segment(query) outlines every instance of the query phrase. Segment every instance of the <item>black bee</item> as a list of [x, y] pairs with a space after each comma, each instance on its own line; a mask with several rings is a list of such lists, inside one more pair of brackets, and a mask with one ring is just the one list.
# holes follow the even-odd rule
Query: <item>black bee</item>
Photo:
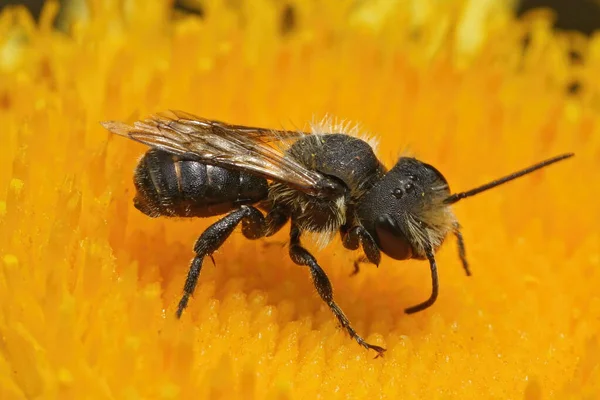
[[437, 169], [414, 158], [403, 157], [389, 170], [379, 161], [372, 147], [365, 141], [347, 134], [275, 130], [226, 124], [177, 111], [161, 114], [129, 126], [120, 122], [104, 122], [103, 126], [111, 132], [127, 137], [152, 147], [139, 162], [135, 172], [135, 207], [150, 217], [206, 217], [227, 214], [204, 231], [195, 244], [195, 252], [176, 314], [180, 317], [195, 289], [204, 259], [212, 256], [241, 222], [244, 237], [253, 239], [271, 236], [291, 220], [289, 255], [296, 264], [308, 267], [317, 291], [349, 334], [361, 345], [381, 355], [386, 349], [368, 343], [352, 328], [349, 321], [335, 301], [329, 279], [315, 258], [300, 242], [303, 232], [317, 233], [324, 245], [339, 232], [344, 246], [352, 251], [362, 247], [364, 254], [358, 261], [379, 265], [382, 252], [396, 260], [416, 259], [429, 260], [433, 290], [427, 300], [405, 310], [411, 314], [433, 305], [438, 295], [438, 274], [434, 255], [449, 233], [456, 235], [461, 262], [465, 271], [470, 276], [461, 229], [450, 207], [453, 203], [572, 156], [565, 153], [469, 191], [451, 194], [447, 180]]

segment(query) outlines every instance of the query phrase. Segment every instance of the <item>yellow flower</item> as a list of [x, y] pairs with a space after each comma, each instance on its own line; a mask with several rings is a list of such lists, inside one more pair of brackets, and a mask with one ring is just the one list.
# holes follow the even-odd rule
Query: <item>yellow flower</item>
[[[59, 7], [55, 1], [48, 2], [37, 25], [23, 9], [12, 7], [0, 14], [0, 399], [165, 398], [389, 398], [393, 399], [472, 398], [596, 398], [600, 393], [600, 256], [598, 172], [600, 168], [600, 39], [552, 33], [546, 15], [533, 15], [524, 22], [514, 21], [505, 1], [332, 1], [302, 0], [202, 1], [202, 16], [171, 14], [171, 1], [90, 1], [84, 7], [78, 1], [59, 23], [67, 33], [51, 28]], [[177, 109], [238, 124], [294, 128], [327, 114], [356, 122], [380, 139], [380, 156], [389, 165], [405, 150], [442, 170], [455, 191], [469, 188], [552, 155], [573, 150], [575, 158], [455, 206], [462, 225], [474, 277], [465, 277], [451, 238], [438, 254], [442, 292], [436, 304], [425, 312], [406, 316], [402, 309], [426, 299], [431, 289], [427, 262], [383, 260], [379, 268], [364, 266], [358, 276], [349, 278], [354, 257], [337, 243], [315, 254], [332, 281], [336, 298], [358, 332], [389, 351], [379, 360], [348, 337], [313, 290], [308, 271], [293, 264], [279, 244], [287, 234], [252, 243], [236, 233], [215, 256], [216, 266], [206, 262], [195, 295], [181, 320], [173, 318], [196, 238], [213, 220], [149, 219], [133, 208], [132, 170], [145, 147], [107, 133], [98, 122], [109, 119], [130, 121], [164, 109]], [[571, 62], [568, 52], [579, 51], [583, 60]], [[576, 81], [582, 89], [574, 95], [566, 89]]]

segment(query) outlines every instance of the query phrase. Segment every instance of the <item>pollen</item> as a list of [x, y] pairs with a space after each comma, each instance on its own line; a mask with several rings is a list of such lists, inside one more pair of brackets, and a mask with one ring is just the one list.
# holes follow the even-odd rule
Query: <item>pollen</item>
[[[59, 13], [58, 1], [47, 1], [37, 22], [21, 6], [4, 7], [0, 21], [0, 399], [84, 399], [385, 398], [389, 399], [472, 398], [538, 399], [597, 398], [600, 394], [600, 219], [598, 173], [600, 169], [600, 38], [554, 32], [548, 13], [535, 13], [516, 21], [507, 1], [317, 1], [188, 1], [203, 8], [198, 14], [175, 11], [168, 0], [116, 2], [73, 0]], [[237, 231], [203, 267], [195, 293], [181, 319], [174, 318], [197, 238], [214, 219], [149, 218], [134, 208], [133, 170], [147, 147], [107, 132], [99, 122], [113, 120], [129, 123], [169, 108], [241, 125], [296, 129], [328, 115], [356, 123], [379, 142], [378, 156], [390, 168], [400, 154], [408, 154], [440, 169], [456, 193], [558, 154], [574, 151], [575, 157], [452, 206], [462, 229], [472, 276], [466, 277], [452, 236], [437, 253], [441, 292], [433, 308], [408, 316], [403, 310], [427, 299], [432, 289], [427, 261], [395, 261], [384, 257], [378, 268], [364, 264], [357, 275], [350, 277], [357, 257], [335, 241], [322, 251], [306, 243], [332, 281], [335, 299], [364, 340], [387, 349], [383, 358], [361, 347], [343, 331], [313, 288], [309, 271], [288, 259], [288, 228], [270, 238], [249, 242]], [[575, 80], [581, 90], [568, 91]]]

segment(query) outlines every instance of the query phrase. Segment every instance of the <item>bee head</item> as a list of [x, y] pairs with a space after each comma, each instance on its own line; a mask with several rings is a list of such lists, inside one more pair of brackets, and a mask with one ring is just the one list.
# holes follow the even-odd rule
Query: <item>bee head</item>
[[412, 258], [425, 259], [425, 248], [428, 243], [436, 250], [448, 232], [452, 230], [455, 220], [450, 208], [444, 201], [450, 194], [448, 183], [442, 174], [432, 166], [412, 158], [402, 157], [390, 171], [370, 190], [361, 197], [358, 212], [360, 222], [373, 237], [382, 251], [392, 258], [400, 260]]
[[565, 159], [572, 157], [574, 153], [566, 153], [551, 158], [474, 188], [467, 191], [451, 194], [446, 180], [442, 174], [432, 166], [411, 158], [400, 158], [396, 165], [367, 192], [361, 198], [357, 208], [359, 221], [375, 240], [382, 251], [392, 258], [399, 260], [413, 258], [422, 259], [426, 258], [426, 248], [436, 251], [450, 231], [457, 230], [457, 222], [450, 208], [451, 205], [463, 199], [476, 195]]

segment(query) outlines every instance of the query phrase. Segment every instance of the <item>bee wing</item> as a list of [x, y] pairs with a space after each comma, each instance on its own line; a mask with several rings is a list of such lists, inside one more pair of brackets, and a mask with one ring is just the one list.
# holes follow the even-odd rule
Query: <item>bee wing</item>
[[324, 197], [339, 193], [339, 184], [324, 175], [309, 169], [285, 154], [286, 142], [294, 141], [310, 133], [295, 131], [282, 131], [228, 124], [218, 121], [205, 119], [179, 111], [171, 111], [153, 116], [143, 121], [135, 122], [133, 126], [115, 121], [108, 121], [101, 123], [105, 128], [116, 134], [127, 137], [152, 147], [161, 149], [171, 153], [191, 158], [212, 165], [241, 170], [276, 181], [315, 196]]

